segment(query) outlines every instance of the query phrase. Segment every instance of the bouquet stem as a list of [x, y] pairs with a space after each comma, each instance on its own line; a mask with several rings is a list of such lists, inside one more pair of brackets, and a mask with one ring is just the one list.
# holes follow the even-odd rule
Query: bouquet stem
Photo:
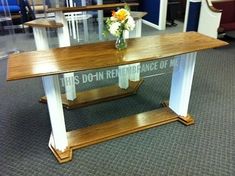
[[124, 30], [116, 40], [115, 46], [118, 50], [122, 50], [126, 48], [127, 48], [127, 43], [124, 36]]

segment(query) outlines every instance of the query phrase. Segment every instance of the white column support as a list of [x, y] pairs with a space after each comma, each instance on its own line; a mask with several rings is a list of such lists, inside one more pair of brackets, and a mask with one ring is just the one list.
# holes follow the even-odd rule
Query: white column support
[[159, 11], [160, 9], [159, 16], [159, 23], [158, 27], [159, 25], [159, 30], [165, 30], [166, 26], [166, 22], [167, 14], [168, 1], [164, 0], [161, 0], [160, 2], [160, 6]]
[[79, 28], [79, 21], [77, 19], [75, 23], [76, 24], [77, 32], [76, 30], [77, 34], [77, 40], [79, 43], [80, 39]]
[[[130, 67], [129, 78], [130, 81], [140, 81], [140, 63], [135, 63], [137, 64], [130, 64], [129, 67]], [[135, 19], [136, 25], [135, 30], [130, 32], [130, 38], [137, 38], [142, 36], [142, 20], [141, 18], [136, 20]]]
[[65, 88], [66, 96], [67, 99], [72, 101], [72, 100], [76, 99], [76, 89], [74, 92], [75, 86], [75, 79], [74, 74], [72, 71], [71, 73], [67, 73], [63, 75], [64, 77], [64, 84]]
[[[67, 148], [68, 144], [65, 125], [63, 109], [62, 104], [60, 88], [59, 84], [58, 75], [54, 75], [56, 76], [46, 76], [42, 77], [42, 80], [45, 93], [47, 100], [48, 107], [50, 119], [51, 120], [52, 132], [49, 142], [49, 145], [51, 145], [56, 149], [60, 150], [62, 152]], [[45, 28], [33, 27], [33, 31], [37, 50], [44, 50], [49, 49], [48, 41], [47, 37], [46, 30]]]
[[40, 28], [38, 27], [33, 27], [33, 32], [35, 41], [36, 49], [39, 50], [44, 50], [49, 49], [48, 41], [47, 36], [46, 29], [41, 27]]
[[127, 89], [129, 86], [129, 65], [126, 65], [122, 66], [118, 66], [118, 76], [119, 80], [118, 80], [119, 82], [118, 83], [120, 88], [123, 89]]
[[[47, 98], [47, 102], [49, 113], [51, 123], [52, 131], [51, 136], [49, 141], [49, 145], [51, 145], [56, 149], [62, 152], [68, 147], [68, 143], [65, 124], [64, 118], [64, 114], [62, 104], [60, 87], [59, 82], [58, 75], [53, 75], [55, 76], [46, 76], [42, 77], [43, 86], [44, 88], [45, 94]], [[47, 36], [46, 29], [41, 27], [33, 27], [33, 31], [37, 50], [44, 50], [49, 49], [48, 41]]]
[[[76, 29], [75, 18], [75, 14], [74, 13], [70, 13], [71, 21], [72, 33], [73, 39], [76, 39], [77, 38], [76, 34], [77, 35]], [[73, 7], [73, 0], [69, 0], [69, 7]]]
[[130, 69], [129, 74], [129, 80], [131, 81], [135, 81], [133, 82], [138, 81], [140, 81], [140, 63], [136, 63], [134, 64], [130, 64], [129, 67], [129, 71]]
[[174, 66], [172, 78], [171, 87], [170, 97], [169, 106], [174, 112], [180, 116], [186, 117], [187, 115], [189, 101], [193, 77], [195, 64], [196, 60], [196, 52], [192, 53], [190, 53], [181, 55], [175, 57], [176, 61], [177, 64]]
[[[62, 47], [70, 46], [70, 38], [68, 28], [67, 22], [63, 13], [64, 12], [56, 12], [55, 17], [56, 15], [56, 22], [62, 23], [64, 25], [63, 28], [61, 28], [57, 29], [58, 36], [59, 40], [59, 46]], [[76, 98], [76, 89], [75, 84], [71, 85], [65, 85], [66, 98], [71, 101], [75, 100]], [[64, 74], [64, 76], [65, 80], [66, 78], [71, 77], [71, 79], [74, 79], [74, 73], [68, 73]]]
[[45, 93], [46, 94], [48, 107], [51, 124], [52, 130], [51, 139], [50, 137], [49, 145], [53, 145], [54, 148], [62, 152], [66, 151], [65, 150], [68, 146], [68, 142], [67, 137], [65, 124], [64, 115], [62, 104], [60, 88], [59, 82], [58, 75], [55, 75], [51, 76], [46, 76], [42, 77], [43, 85]]
[[[131, 81], [140, 81], [140, 63], [137, 63], [128, 65], [129, 66], [129, 70], [128, 75], [129, 73], [128, 79]], [[142, 33], [142, 20], [141, 18], [136, 20], [135, 19], [136, 26], [134, 30], [134, 31], [129, 32], [125, 32], [125, 38], [134, 38], [141, 37]], [[121, 82], [126, 82], [124, 81], [118, 81]], [[119, 79], [121, 79], [120, 76]], [[125, 76], [124, 79], [126, 78]], [[129, 34], [126, 34], [127, 33]]]
[[59, 46], [62, 47], [70, 46], [70, 38], [68, 28], [67, 20], [66, 20], [64, 15], [62, 11], [58, 12], [55, 13], [55, 18], [56, 22], [64, 24], [63, 25], [63, 27], [62, 28], [58, 28], [57, 31], [59, 42]]
[[[83, 24], [84, 36], [84, 40], [86, 43], [89, 39], [88, 26], [88, 22], [86, 17], [85, 18], [84, 20], [83, 18]], [[86, 16], [86, 15], [86, 12], [83, 12], [83, 15]]]
[[[69, 20], [67, 26], [68, 24], [68, 28], [70, 36], [72, 36], [72, 25], [71, 20]], [[66, 6], [69, 7], [70, 5], [70, 4], [69, 0], [66, 0]], [[70, 15], [67, 16], [70, 18]], [[79, 34], [78, 37], [79, 39]]]
[[[103, 10], [98, 10], [98, 26], [99, 40], [103, 40], [103, 30], [104, 26], [103, 21], [104, 23], [103, 18]], [[102, 5], [103, 4], [103, 0], [97, 0], [97, 5]]]
[[[86, 41], [87, 42], [89, 38], [88, 31], [88, 24], [86, 14], [87, 16], [87, 12], [85, 11], [86, 12], [82, 12], [82, 14], [84, 17], [83, 22], [84, 36], [84, 41]], [[82, 0], [82, 2], [81, 0], [82, 6], [86, 6], [86, 0]]]
[[183, 32], [186, 32], [187, 28], [188, 19], [189, 9], [189, 4], [190, 0], [187, 0], [186, 3], [185, 15], [184, 22]]
[[142, 19], [139, 19], [135, 20], [136, 25], [135, 23], [136, 26], [134, 30], [130, 32], [130, 38], [135, 38], [143, 36], [142, 35]]

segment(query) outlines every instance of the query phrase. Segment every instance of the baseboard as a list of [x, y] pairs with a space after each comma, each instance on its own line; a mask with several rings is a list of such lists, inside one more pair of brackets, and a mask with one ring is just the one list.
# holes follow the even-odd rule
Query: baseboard
[[161, 30], [159, 26], [153, 23], [146, 20], [142, 19], [142, 22], [145, 24], [158, 30]]

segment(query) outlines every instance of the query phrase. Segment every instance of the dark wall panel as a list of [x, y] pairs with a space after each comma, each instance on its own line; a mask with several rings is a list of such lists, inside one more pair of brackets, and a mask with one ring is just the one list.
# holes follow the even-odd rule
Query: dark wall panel
[[187, 27], [186, 31], [196, 31], [198, 30], [198, 26], [200, 13], [201, 6], [201, 2], [190, 2], [189, 7], [189, 12], [188, 16]]
[[159, 20], [160, 4], [160, 0], [140, 0], [140, 10], [143, 11], [144, 11], [148, 13], [144, 18], [144, 19], [157, 25], [159, 25]]

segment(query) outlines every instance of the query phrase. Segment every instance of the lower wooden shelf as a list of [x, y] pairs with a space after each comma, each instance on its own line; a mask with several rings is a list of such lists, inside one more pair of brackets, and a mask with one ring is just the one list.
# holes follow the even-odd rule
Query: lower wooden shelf
[[72, 151], [80, 148], [95, 144], [125, 135], [143, 130], [158, 126], [172, 122], [179, 121], [186, 125], [190, 125], [194, 123], [193, 117], [189, 116], [185, 117], [180, 117], [176, 114], [168, 107], [164, 107], [162, 108], [134, 115], [128, 117], [124, 117], [119, 119], [95, 125], [89, 127], [76, 130], [69, 132], [67, 132], [67, 136], [69, 144], [68, 148], [65, 152], [61, 152], [55, 149], [50, 145], [49, 146], [55, 156], [60, 163], [62, 163], [72, 160]]
[[[66, 99], [66, 95], [64, 94], [62, 94], [62, 100], [63, 106], [67, 109], [72, 109], [86, 106], [106, 101], [114, 100], [116, 99], [125, 97], [136, 94], [139, 88], [143, 81], [144, 80], [139, 80], [141, 81], [131, 82], [130, 80], [129, 87], [126, 89], [120, 89], [118, 85], [114, 85], [100, 88], [90, 90], [77, 93], [77, 97], [75, 100], [71, 101]], [[47, 101], [46, 96], [40, 98], [40, 102], [43, 103], [47, 103]]]

